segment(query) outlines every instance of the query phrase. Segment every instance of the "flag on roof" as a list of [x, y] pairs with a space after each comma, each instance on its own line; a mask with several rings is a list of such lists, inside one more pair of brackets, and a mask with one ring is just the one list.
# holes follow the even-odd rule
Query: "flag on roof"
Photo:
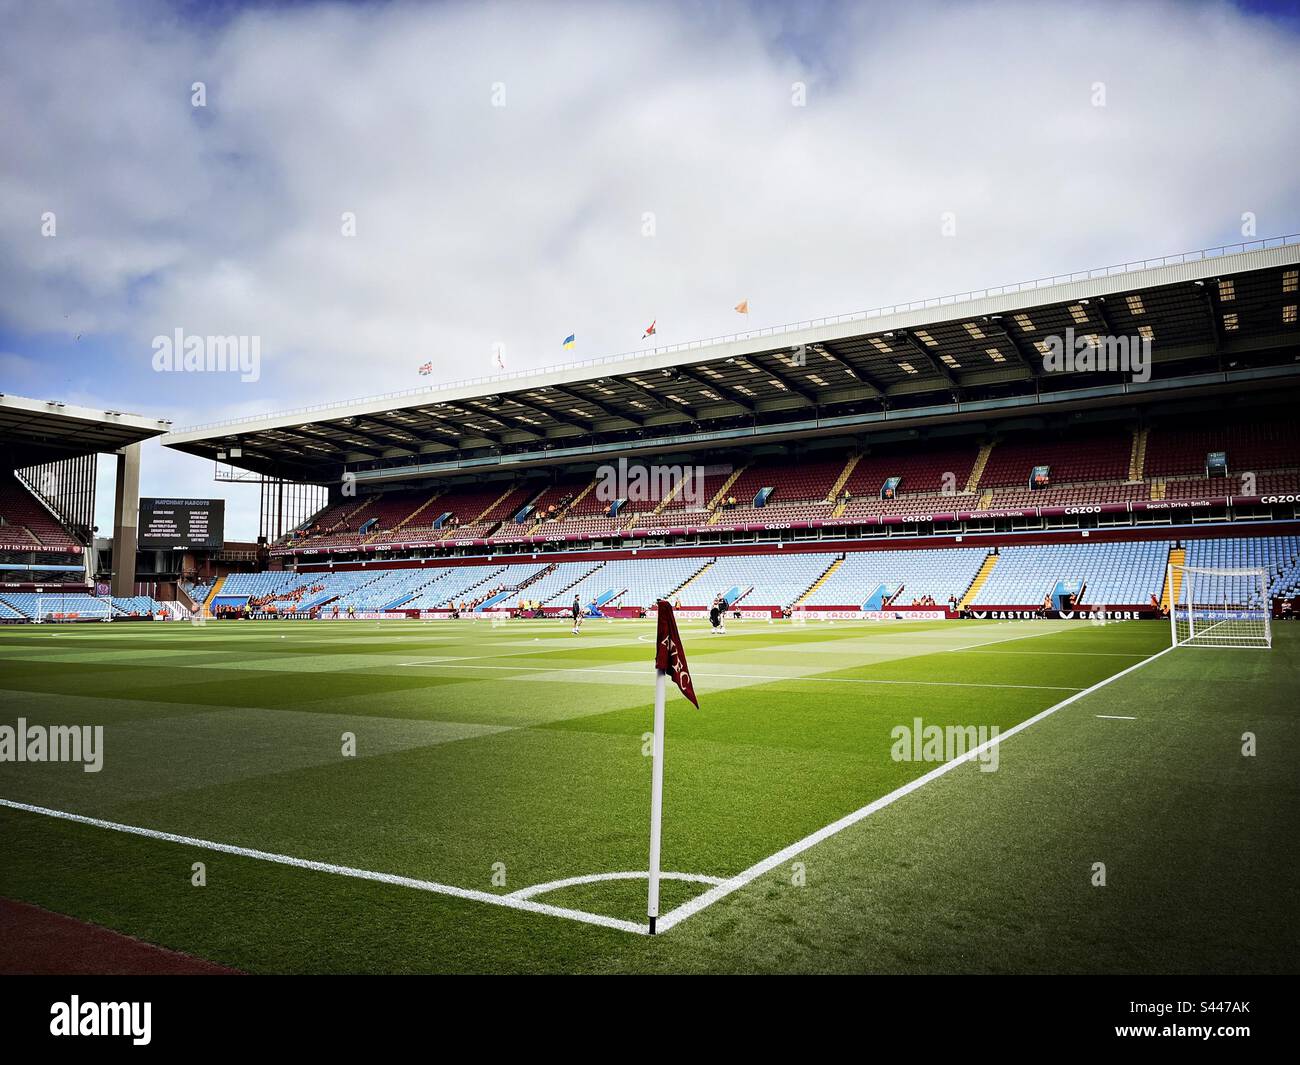
[[749, 307], [748, 300], [744, 299], [734, 307], [736, 312], [746, 315], [749, 315]]
[[643, 339], [656, 333], [656, 329], [657, 319], [652, 322], [643, 335]]
[[655, 669], [663, 671], [679, 688], [684, 696], [698, 708], [699, 704], [694, 691], [689, 669], [671, 605], [667, 600], [659, 600], [657, 605], [658, 621]]
[[427, 376], [432, 374], [433, 370], [433, 366], [432, 362], [427, 362], [418, 367], [418, 372], [422, 375]]
[[493, 363], [496, 368], [504, 370], [505, 366], [503, 354], [503, 346], [499, 344], [493, 348]]
[[565, 338], [562, 345], [566, 349], [573, 349], [576, 344], [576, 334], [571, 334]]

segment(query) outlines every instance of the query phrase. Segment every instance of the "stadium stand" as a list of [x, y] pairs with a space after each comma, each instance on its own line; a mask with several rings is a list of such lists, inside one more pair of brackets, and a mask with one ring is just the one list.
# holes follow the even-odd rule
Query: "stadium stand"
[[1067, 486], [1055, 486], [1044, 489], [1032, 489], [1025, 487], [993, 489], [985, 509], [1078, 506], [1149, 499], [1151, 490], [1148, 484], [1109, 483], [1105, 484], [1079, 484]]
[[[813, 520], [829, 516], [835, 505], [826, 499], [838, 476], [845, 466], [847, 455], [831, 459], [819, 459], [806, 462], [790, 461], [757, 462], [746, 468], [727, 491], [727, 496], [715, 510], [719, 515], [713, 524], [736, 525]], [[763, 505], [757, 505], [757, 496], [766, 489], [771, 491]]]
[[[708, 605], [719, 593], [737, 607], [830, 607], [879, 609], [919, 605], [944, 606], [964, 600], [990, 551], [984, 548], [958, 547], [777, 554], [709, 555], [542, 563], [536, 562], [333, 572], [236, 574], [228, 578], [217, 600], [266, 609], [365, 611], [444, 609], [453, 602], [465, 610], [489, 606], [513, 608], [522, 600], [563, 608], [577, 595], [582, 605], [649, 608], [661, 596], [694, 610]], [[971, 606], [1041, 607], [1046, 596], [1069, 593], [1077, 605], [1145, 606], [1162, 591], [1172, 541], [1157, 539], [1131, 542], [1010, 546], [996, 550], [989, 576], [970, 601]], [[1290, 594], [1300, 583], [1300, 537], [1190, 540], [1187, 566], [1266, 568], [1274, 595]]]
[[[699, 515], [707, 512], [710, 504], [736, 470], [731, 464], [721, 464], [716, 466], [706, 467], [698, 486], [692, 481], [689, 488], [681, 488], [668, 499], [648, 508], [651, 514], [658, 512], [658, 522], [682, 520], [689, 514]], [[640, 524], [656, 524], [652, 519]]]
[[504, 567], [488, 565], [451, 568], [440, 574], [436, 580], [426, 586], [414, 598], [401, 605], [407, 609], [438, 609], [453, 604], [469, 606], [471, 602], [480, 599], [491, 581], [500, 575]]
[[78, 543], [20, 481], [12, 471], [0, 469], [0, 540], [60, 550], [75, 548]]
[[1194, 499], [1235, 495], [1264, 495], [1300, 492], [1300, 472], [1288, 471], [1257, 473], [1246, 471], [1253, 474], [1253, 484], [1249, 481], [1243, 481], [1243, 476], [1186, 478], [1166, 481], [1164, 487], [1164, 497], [1168, 499]]
[[1167, 425], [1152, 429], [1147, 445], [1145, 471], [1148, 477], [1166, 477], [1180, 475], [1205, 476], [1207, 454], [1218, 451], [1226, 452], [1229, 474], [1235, 477], [1246, 471], [1258, 472], [1300, 467], [1300, 426], [1293, 420], [1264, 419], [1223, 424]]
[[[409, 521], [423, 508], [427, 510], [441, 493], [435, 490], [426, 490], [418, 492], [403, 492], [385, 493], [377, 497], [375, 502], [366, 510], [363, 524], [373, 519], [375, 523], [372, 527], [374, 531], [366, 535], [368, 539], [389, 532]], [[362, 538], [358, 532], [358, 541]]]
[[866, 551], [851, 553], [800, 604], [807, 607], [822, 606], [861, 607], [876, 599], [871, 609], [880, 609], [887, 605], [913, 605], [928, 597], [941, 607], [952, 598], [960, 600], [973, 581], [987, 553], [983, 548]]
[[1002, 548], [987, 580], [970, 602], [975, 606], [1042, 607], [1045, 597], [1064, 591], [1074, 596], [1076, 603], [1100, 606], [1144, 605], [1161, 596], [1171, 544], [1164, 540], [1117, 543], [1017, 546]]
[[558, 597], [566, 595], [573, 586], [596, 569], [602, 563], [590, 561], [557, 563], [547, 568], [543, 574], [527, 586], [525, 598], [545, 604], [554, 600], [558, 602]]
[[846, 503], [839, 516], [846, 521], [877, 516], [900, 517], [949, 513], [976, 509], [979, 499], [978, 494], [961, 492], [954, 494], [928, 495], [900, 495], [890, 501], [877, 498], [856, 499]]
[[777, 556], [725, 556], [717, 558], [685, 589], [677, 594], [685, 607], [707, 606], [717, 594], [726, 595], [729, 604], [744, 607], [790, 607], [805, 594], [839, 556], [835, 553], [820, 552]]
[[[1272, 415], [1260, 421], [1207, 428], [1163, 425], [1148, 429], [1130, 421], [1098, 427], [1075, 426], [1049, 435], [1020, 433], [983, 443], [974, 435], [963, 441], [884, 446], [860, 455], [850, 450], [818, 452], [814, 458], [769, 457], [705, 465], [702, 491], [692, 477], [692, 492], [623, 501], [614, 515], [595, 473], [570, 475], [545, 488], [536, 480], [400, 491], [336, 503], [284, 541], [330, 552], [380, 546], [397, 532], [404, 543], [424, 544], [486, 538], [576, 540], [658, 531], [683, 523], [717, 530], [891, 521], [925, 523], [939, 516], [1022, 510], [1300, 493], [1300, 441], [1294, 428]], [[1206, 478], [1205, 455], [1210, 450], [1227, 450], [1230, 476]], [[1051, 486], [1033, 490], [1028, 482], [1035, 466], [1049, 467]], [[879, 498], [886, 479], [900, 477], [893, 499]]]
[[964, 491], [978, 454], [978, 447], [972, 443], [958, 447], [897, 452], [889, 454], [866, 454], [857, 462], [844, 487], [853, 498], [879, 501], [880, 491], [886, 479], [897, 476], [901, 478], [897, 494], [928, 496], [943, 494], [946, 488], [953, 492]]
[[[1200, 539], [1188, 541], [1185, 565], [1194, 568], [1223, 569], [1263, 569], [1266, 573], [1271, 596], [1284, 597], [1294, 594], [1300, 562], [1300, 536]], [[1230, 593], [1246, 585], [1243, 578], [1236, 578], [1237, 584], [1231, 587], [1219, 578], [1213, 587], [1217, 593]]]
[[200, 581], [186, 581], [182, 580], [179, 584], [196, 604], [205, 602], [215, 582], [210, 580]]
[[170, 616], [170, 612], [166, 605], [149, 596], [136, 596], [127, 598], [112, 597], [111, 602], [114, 615], [126, 617], [133, 616], [142, 617], [162, 614]]
[[616, 560], [604, 564], [562, 594], [566, 603], [576, 594], [583, 608], [594, 602], [599, 606], [629, 606], [648, 607], [661, 598], [668, 597], [708, 561], [702, 558], [669, 558], [638, 560]]
[[1122, 483], [1128, 474], [1132, 435], [1129, 431], [1110, 430], [1091, 432], [1080, 430], [1072, 433], [1065, 439], [1045, 440], [1040, 437], [1022, 438], [1000, 441], [994, 446], [980, 481], [981, 487], [995, 487], [1028, 486], [1034, 466], [1048, 465], [1053, 486], [1101, 482]]

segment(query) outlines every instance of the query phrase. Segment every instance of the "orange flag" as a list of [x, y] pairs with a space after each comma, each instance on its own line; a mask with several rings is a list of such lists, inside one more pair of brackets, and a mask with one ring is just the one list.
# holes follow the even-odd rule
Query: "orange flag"
[[742, 314], [747, 315], [749, 314], [749, 308], [748, 299], [743, 300], [734, 307], [735, 311]]

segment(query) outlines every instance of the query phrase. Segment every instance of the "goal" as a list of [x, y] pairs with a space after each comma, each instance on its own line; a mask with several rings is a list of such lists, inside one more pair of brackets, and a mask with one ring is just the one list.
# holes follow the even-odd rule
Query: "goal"
[[1188, 567], [1171, 564], [1168, 568], [1168, 587], [1176, 592], [1171, 603], [1170, 617], [1173, 646], [1271, 648], [1271, 603], [1266, 572], [1261, 569], [1228, 569]]
[[33, 620], [36, 624], [99, 621], [109, 622], [112, 618], [111, 597], [94, 596], [87, 593], [44, 593], [37, 597]]

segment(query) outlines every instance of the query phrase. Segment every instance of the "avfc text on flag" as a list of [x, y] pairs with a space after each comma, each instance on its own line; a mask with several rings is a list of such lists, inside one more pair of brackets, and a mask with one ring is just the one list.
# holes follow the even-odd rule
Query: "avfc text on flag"
[[689, 669], [671, 605], [665, 600], [659, 600], [657, 606], [658, 615], [656, 669], [663, 671], [679, 688], [684, 696], [698, 708], [699, 704], [694, 691]]

